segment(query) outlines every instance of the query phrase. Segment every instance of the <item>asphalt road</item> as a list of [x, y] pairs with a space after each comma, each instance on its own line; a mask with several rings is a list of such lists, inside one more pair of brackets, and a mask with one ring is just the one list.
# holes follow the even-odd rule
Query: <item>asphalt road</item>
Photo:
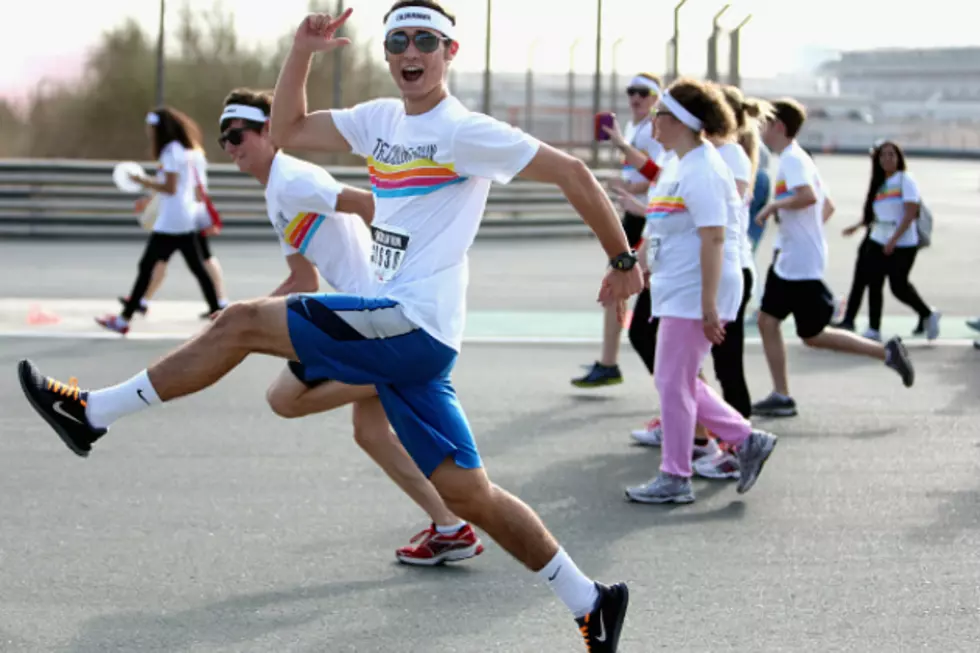
[[[264, 405], [264, 389], [282, 363], [255, 357], [207, 392], [120, 421], [86, 461], [73, 456], [28, 406], [15, 382], [14, 365], [26, 355], [56, 377], [76, 376], [89, 388], [122, 381], [165, 353], [173, 342], [0, 337], [0, 515], [0, 651], [77, 653], [151, 651], [155, 653], [449, 651], [545, 652], [582, 650], [574, 624], [549, 591], [492, 544], [475, 560], [440, 570], [398, 566], [392, 551], [425, 525], [423, 516], [352, 443], [349, 409], [293, 422], [275, 418]], [[802, 408], [800, 417], [759, 424], [782, 437], [756, 488], [741, 498], [730, 484], [696, 481], [697, 503], [675, 509], [627, 504], [621, 490], [654, 474], [659, 453], [631, 446], [627, 435], [658, 408], [649, 378], [627, 347], [622, 360], [627, 384], [598, 392], [574, 391], [567, 378], [595, 356], [595, 346], [469, 344], [465, 345], [454, 377], [492, 477], [535, 507], [581, 567], [602, 581], [628, 580], [633, 597], [621, 648], [625, 652], [975, 651], [980, 632], [980, 487], [978, 479], [980, 353], [963, 346], [911, 345], [919, 375], [911, 391], [878, 363], [794, 347], [790, 351], [791, 386]], [[595, 312], [593, 300], [603, 259], [594, 240], [480, 241], [472, 252], [472, 311]], [[928, 300], [954, 316], [980, 311], [976, 280], [978, 168], [973, 164], [922, 161], [914, 169], [936, 214], [936, 247], [924, 253], [913, 277]], [[0, 295], [58, 306], [67, 300], [112, 299], [130, 284], [139, 244], [0, 242]], [[234, 298], [265, 293], [284, 271], [273, 243], [217, 243]], [[823, 158], [825, 174], [842, 207], [837, 228], [859, 203], [867, 161]], [[844, 293], [856, 243], [844, 242], [832, 233], [830, 284]], [[761, 350], [752, 345], [745, 356], [751, 391], [758, 397], [770, 389]], [[197, 300], [197, 291], [179, 263], [160, 296], [165, 300]], [[897, 319], [905, 309], [886, 297], [886, 312]]]

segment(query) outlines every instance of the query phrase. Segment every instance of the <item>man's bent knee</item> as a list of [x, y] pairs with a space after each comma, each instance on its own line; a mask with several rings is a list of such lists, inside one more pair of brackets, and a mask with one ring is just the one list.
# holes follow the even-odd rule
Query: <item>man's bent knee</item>
[[293, 419], [304, 416], [300, 409], [299, 403], [294, 395], [286, 392], [274, 385], [267, 390], [266, 396], [267, 402], [273, 413], [282, 418]]
[[289, 339], [285, 300], [281, 298], [262, 298], [264, 299], [241, 301], [230, 304], [218, 314], [212, 325], [212, 334], [226, 343], [246, 348], [251, 352], [264, 353], [289, 358], [295, 358], [295, 352]]

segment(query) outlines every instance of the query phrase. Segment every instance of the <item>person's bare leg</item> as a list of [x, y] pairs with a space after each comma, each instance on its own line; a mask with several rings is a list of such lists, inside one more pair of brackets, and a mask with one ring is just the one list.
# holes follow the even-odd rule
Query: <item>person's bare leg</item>
[[213, 282], [219, 302], [227, 302], [227, 295], [223, 273], [220, 263], [216, 257], [213, 256], [204, 261], [204, 266]]
[[292, 419], [329, 411], [365, 399], [378, 396], [374, 386], [355, 386], [333, 381], [328, 381], [311, 388], [306, 386], [287, 368], [282, 371], [267, 391], [266, 397], [270, 407], [276, 415], [288, 419]]
[[844, 353], [860, 355], [876, 359], [882, 361], [886, 361], [886, 351], [884, 345], [851, 332], [827, 326], [819, 335], [803, 340], [810, 347]]
[[166, 273], [168, 262], [164, 261], [158, 261], [153, 269], [150, 282], [146, 292], [144, 293], [143, 300], [148, 302], [160, 288], [166, 276]]
[[438, 526], [449, 527], [459, 525], [463, 520], [451, 512], [431, 482], [424, 475], [391, 429], [380, 400], [376, 397], [357, 401], [353, 407], [354, 438], [357, 443], [403, 492], [428, 514], [433, 522]]
[[286, 297], [258, 299], [231, 305], [197, 335], [136, 376], [118, 385], [89, 392], [86, 404], [86, 417], [94, 428], [106, 428], [121, 417], [138, 412], [152, 405], [195, 393], [213, 384], [237, 366], [249, 353], [258, 353], [296, 360], [288, 329]]
[[789, 397], [788, 375], [785, 344], [782, 334], [780, 320], [760, 310], [757, 325], [762, 339], [764, 351], [773, 382], [773, 389], [782, 396]]
[[482, 529], [496, 542], [531, 571], [540, 571], [559, 551], [559, 545], [535, 512], [519, 499], [491, 482], [483, 469], [464, 469], [457, 466], [451, 459], [447, 459], [437, 467], [429, 478], [445, 502], [449, 510]]
[[462, 469], [447, 457], [431, 475], [430, 479], [450, 510], [472, 524], [484, 530], [493, 540], [550, 586], [575, 617], [582, 617], [594, 609], [599, 597], [596, 583], [581, 572], [575, 563], [561, 547], [534, 511], [518, 498], [492, 483], [483, 469]]
[[604, 310], [603, 341], [602, 343], [600, 363], [604, 366], [610, 367], [617, 364], [623, 327], [617, 316], [616, 306], [607, 306]]

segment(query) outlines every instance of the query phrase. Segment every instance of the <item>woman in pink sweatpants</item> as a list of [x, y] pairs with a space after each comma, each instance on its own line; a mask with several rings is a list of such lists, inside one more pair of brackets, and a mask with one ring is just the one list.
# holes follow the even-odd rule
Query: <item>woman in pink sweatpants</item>
[[672, 154], [649, 196], [643, 256], [650, 271], [652, 314], [660, 319], [655, 358], [654, 381], [660, 396], [663, 436], [661, 473], [648, 483], [625, 490], [628, 499], [646, 503], [690, 503], [695, 499], [690, 479], [694, 428], [699, 421], [720, 439], [735, 446], [741, 472], [737, 490], [741, 494], [751, 488], [778, 440], [774, 435], [753, 429], [748, 421], [697, 376], [713, 344], [720, 344], [725, 336], [724, 325], [736, 317], [742, 297], [743, 276], [741, 270], [739, 228], [739, 199], [733, 175], [714, 146], [705, 140], [704, 133], [723, 134], [735, 131], [735, 115], [717, 87], [696, 80], [682, 79], [673, 83], [662, 95], [655, 111], [656, 139]]

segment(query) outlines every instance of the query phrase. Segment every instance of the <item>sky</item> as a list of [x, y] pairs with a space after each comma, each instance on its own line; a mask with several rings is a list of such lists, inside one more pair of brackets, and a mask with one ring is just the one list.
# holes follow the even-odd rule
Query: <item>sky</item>
[[[934, 47], [976, 43], [975, 22], [962, 19], [962, 0], [929, 0], [929, 11], [901, 11], [894, 0], [733, 0], [720, 22], [729, 29], [751, 12], [752, 18], [742, 31], [742, 75], [749, 77], [767, 77], [809, 69], [837, 50], [883, 47]], [[86, 53], [104, 31], [131, 16], [154, 35], [158, 29], [159, 0], [47, 0], [23, 3], [4, 17], [4, 33], [0, 43], [0, 96], [19, 96], [44, 77], [65, 78], [79, 73]], [[575, 69], [584, 73], [595, 70], [596, 0], [493, 0], [492, 69], [522, 72], [531, 61], [535, 70], [565, 72], [573, 60]], [[618, 71], [665, 71], [666, 44], [672, 33], [674, 0], [604, 0], [603, 68], [609, 70], [615, 41]], [[306, 13], [309, 0], [190, 0], [193, 9], [205, 11], [216, 3], [233, 13], [242, 42], [269, 44], [294, 30]], [[706, 42], [711, 30], [712, 15], [725, 5], [724, 0], [689, 0], [681, 10], [680, 72], [703, 76], [706, 64]], [[460, 72], [483, 69], [486, 0], [447, 0], [444, 4], [457, 13], [461, 50], [454, 65]], [[393, 0], [346, 0], [355, 10], [350, 22], [362, 37], [377, 40], [379, 61], [382, 17]], [[167, 1], [168, 25], [174, 26], [184, 0]], [[44, 38], [38, 38], [37, 25], [43, 25]], [[572, 44], [580, 40], [572, 59]]]

